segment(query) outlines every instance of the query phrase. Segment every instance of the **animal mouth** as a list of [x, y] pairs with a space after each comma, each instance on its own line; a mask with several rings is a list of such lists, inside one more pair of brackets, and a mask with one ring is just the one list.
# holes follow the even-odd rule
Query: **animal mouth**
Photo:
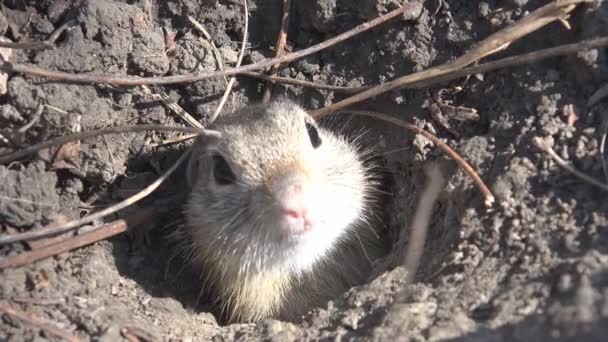
[[285, 229], [288, 235], [291, 236], [297, 236], [295, 237], [303, 236], [312, 231], [313, 227], [312, 223], [307, 220], [299, 222], [291, 222], [285, 225]]

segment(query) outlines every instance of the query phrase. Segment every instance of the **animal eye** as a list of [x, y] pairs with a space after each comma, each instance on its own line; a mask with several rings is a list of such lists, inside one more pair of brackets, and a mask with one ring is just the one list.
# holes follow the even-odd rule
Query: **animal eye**
[[230, 167], [226, 160], [220, 155], [217, 154], [212, 156], [213, 164], [213, 173], [217, 184], [222, 185], [228, 185], [232, 184], [236, 181], [236, 177]]
[[314, 124], [307, 122], [305, 123], [306, 127], [312, 146], [316, 149], [321, 145], [322, 141], [319, 135], [319, 133], [317, 129]]

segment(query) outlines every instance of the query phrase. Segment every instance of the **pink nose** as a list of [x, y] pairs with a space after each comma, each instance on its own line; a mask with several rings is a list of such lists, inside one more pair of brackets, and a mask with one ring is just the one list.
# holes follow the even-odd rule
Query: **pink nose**
[[287, 225], [286, 228], [292, 233], [301, 233], [309, 229], [310, 224], [309, 219], [308, 201], [309, 201], [306, 178], [299, 174], [288, 174], [281, 179], [277, 184], [277, 202], [280, 211]]
[[295, 219], [305, 219], [306, 217], [306, 210], [302, 207], [284, 207], [283, 210], [284, 214], [289, 217]]

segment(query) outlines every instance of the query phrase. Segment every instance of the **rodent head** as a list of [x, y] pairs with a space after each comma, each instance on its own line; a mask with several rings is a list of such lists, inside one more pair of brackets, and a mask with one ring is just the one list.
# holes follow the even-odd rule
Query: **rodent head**
[[371, 183], [360, 154], [352, 144], [319, 126], [312, 117], [291, 102], [281, 101], [264, 106], [259, 105], [221, 116], [208, 128], [220, 132], [222, 137], [200, 137], [196, 143], [188, 169], [188, 176], [192, 189], [186, 209], [187, 223], [199, 258], [213, 258], [224, 263], [237, 263], [244, 271], [254, 267], [258, 270], [287, 269], [298, 272], [307, 269], [330, 252], [359, 220], [364, 219], [366, 206], [371, 194]]

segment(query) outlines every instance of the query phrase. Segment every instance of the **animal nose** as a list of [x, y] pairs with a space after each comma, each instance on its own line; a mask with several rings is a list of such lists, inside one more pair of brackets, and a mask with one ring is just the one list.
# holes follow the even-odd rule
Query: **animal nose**
[[300, 206], [293, 206], [291, 207], [284, 207], [283, 210], [284, 214], [289, 217], [293, 219], [305, 219], [307, 215], [306, 210], [306, 209]]
[[292, 179], [291, 184], [287, 185], [285, 190], [279, 200], [283, 213], [287, 216], [292, 219], [305, 219], [307, 214], [306, 205], [305, 193], [303, 188], [302, 181], [298, 179]]
[[311, 229], [311, 225], [307, 209], [302, 200], [302, 196], [298, 196], [296, 195], [285, 202], [281, 203], [281, 207], [284, 220], [285, 228], [290, 235], [299, 235]]
[[286, 227], [290, 233], [300, 233], [306, 231], [310, 225], [310, 217], [309, 206], [311, 205], [310, 190], [308, 185], [309, 181], [304, 175], [297, 173], [292, 173], [283, 176], [276, 184], [276, 197], [279, 210]]

